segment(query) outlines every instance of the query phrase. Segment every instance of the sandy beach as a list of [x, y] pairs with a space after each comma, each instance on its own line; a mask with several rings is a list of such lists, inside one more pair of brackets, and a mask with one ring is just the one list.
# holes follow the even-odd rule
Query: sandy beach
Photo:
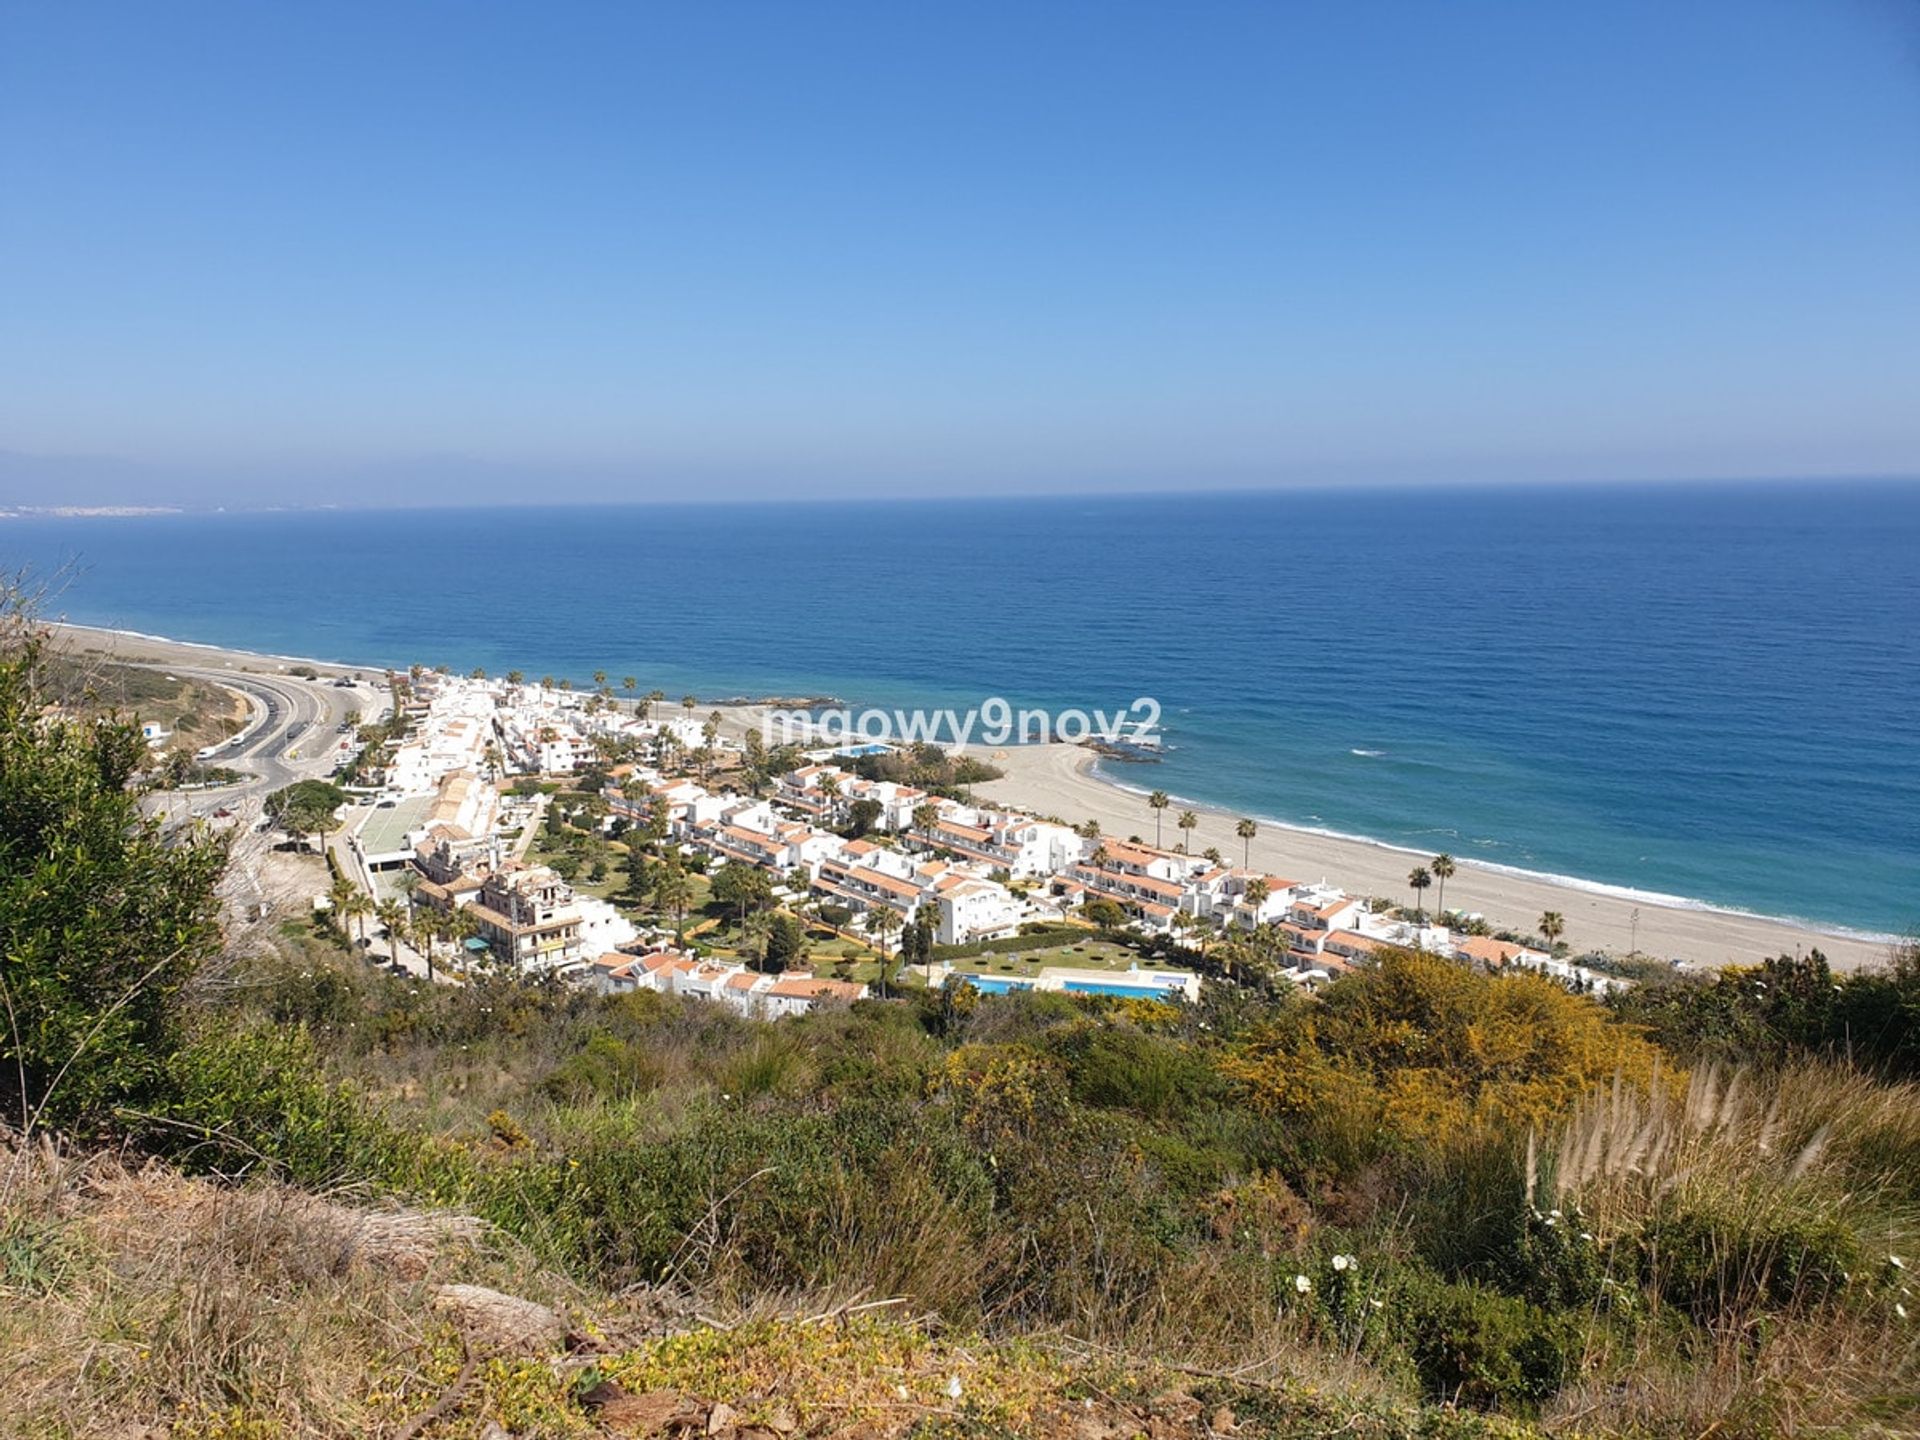
[[[1566, 940], [1576, 947], [1628, 953], [1637, 937], [1639, 953], [1712, 966], [1753, 963], [1773, 955], [1819, 947], [1837, 967], [1852, 968], [1885, 960], [1888, 943], [1764, 916], [1664, 904], [1656, 900], [1604, 893], [1539, 877], [1489, 870], [1456, 856], [1459, 868], [1446, 887], [1447, 906], [1484, 914], [1493, 924], [1527, 930], [1542, 912], [1555, 909], [1566, 918]], [[992, 753], [992, 763], [1006, 772], [1002, 779], [973, 788], [979, 797], [1078, 823], [1096, 817], [1111, 833], [1154, 838], [1154, 817], [1143, 797], [1094, 773], [1095, 754], [1081, 747], [1057, 745], [1012, 747]], [[1274, 874], [1299, 881], [1327, 881], [1351, 892], [1407, 900], [1406, 873], [1429, 856], [1395, 847], [1265, 824], [1251, 846], [1252, 863]], [[275, 673], [305, 663], [326, 674], [370, 673], [377, 669], [247, 652], [63, 623], [56, 627], [64, 643], [130, 661]], [[1191, 841], [1198, 850], [1215, 847], [1237, 864], [1244, 844], [1233, 834], [1237, 816], [1201, 805], [1184, 803], [1166, 812], [1163, 835], [1169, 845], [1180, 838], [1172, 823], [1180, 809], [1192, 808], [1201, 819]], [[734, 737], [758, 726], [763, 706], [724, 707], [724, 732]], [[1151, 767], [1139, 767], [1141, 788], [1152, 784]]]
[[367, 676], [384, 674], [384, 667], [351, 665], [296, 657], [274, 656], [95, 627], [56, 622], [50, 624], [58, 644], [65, 648], [95, 652], [123, 662], [169, 664], [202, 669], [228, 668], [266, 673], [284, 673], [295, 665], [304, 665], [329, 676], [361, 674]]
[[[1773, 955], [1819, 948], [1836, 967], [1849, 969], [1885, 960], [1887, 942], [1833, 933], [1779, 919], [1664, 904], [1654, 900], [1601, 893], [1547, 879], [1488, 870], [1456, 856], [1458, 870], [1445, 889], [1448, 908], [1484, 914], [1493, 925], [1527, 931], [1544, 911], [1555, 910], [1566, 918], [1566, 940], [1577, 949], [1599, 948], [1624, 955], [1632, 949], [1636, 908], [1638, 951], [1645, 956], [1685, 959], [1706, 966], [1754, 963]], [[1154, 840], [1154, 816], [1144, 798], [1095, 774], [1095, 754], [1078, 746], [1058, 745], [1013, 747], [991, 753], [991, 763], [1006, 772], [1003, 779], [974, 787], [977, 796], [1079, 823], [1094, 817], [1111, 833]], [[1318, 882], [1323, 879], [1352, 893], [1408, 900], [1407, 874], [1429, 856], [1395, 847], [1263, 824], [1251, 847], [1252, 865], [1287, 879]], [[1171, 846], [1181, 838], [1173, 823], [1181, 809], [1194, 809], [1200, 820], [1191, 842], [1197, 851], [1215, 847], [1237, 864], [1245, 844], [1233, 832], [1238, 817], [1216, 809], [1178, 802], [1164, 814], [1164, 841]], [[1152, 785], [1152, 766], [1138, 766], [1141, 789]]]

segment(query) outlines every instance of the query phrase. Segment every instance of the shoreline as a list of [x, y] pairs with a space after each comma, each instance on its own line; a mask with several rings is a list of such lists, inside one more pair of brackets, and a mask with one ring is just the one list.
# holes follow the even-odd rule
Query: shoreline
[[[1780, 924], [1831, 938], [1888, 947], [1904, 937], [1801, 916], [1765, 913], [1679, 894], [1645, 890], [1627, 885], [1456, 855], [1455, 863], [1494, 875], [1540, 883], [1615, 900], [1633, 906], [1647, 906]], [[1432, 859], [1437, 851], [1248, 812], [1259, 827], [1402, 855], [1417, 863]], [[1144, 800], [1151, 788], [1132, 785], [1098, 768], [1101, 756], [1094, 753], [1092, 762], [1081, 767], [1089, 780]], [[1242, 813], [1169, 791], [1171, 807], [1238, 819]]]
[[[1447, 886], [1449, 908], [1485, 914], [1496, 927], [1527, 928], [1546, 909], [1565, 915], [1568, 941], [1576, 947], [1681, 959], [1708, 967], [1756, 963], [1773, 955], [1817, 946], [1837, 968], [1852, 969], [1883, 962], [1895, 938], [1810, 921], [1729, 909], [1687, 897], [1656, 895], [1575, 877], [1536, 872], [1455, 856], [1458, 870]], [[1154, 817], [1144, 804], [1147, 792], [1100, 773], [1097, 753], [1084, 747], [1056, 743], [996, 748], [987, 759], [1006, 772], [1002, 779], [971, 787], [980, 798], [1078, 822], [1097, 817], [1112, 833], [1152, 838]], [[1430, 855], [1408, 847], [1255, 817], [1261, 828], [1251, 847], [1255, 866], [1300, 881], [1327, 880], [1353, 893], [1407, 898], [1406, 869]], [[49, 621], [62, 642], [105, 652], [115, 659], [282, 672], [297, 664], [331, 674], [387, 670], [385, 666], [250, 651], [134, 631]], [[1178, 808], [1192, 809], [1202, 822], [1192, 837], [1197, 849], [1217, 846], [1230, 861], [1238, 858], [1243, 843], [1232, 833], [1238, 815], [1221, 807], [1178, 797]], [[725, 707], [729, 729], [753, 726], [764, 706]], [[1637, 932], [1630, 916], [1640, 911]]]
[[[1895, 938], [1716, 906], [1684, 897], [1652, 895], [1598, 882], [1495, 865], [1456, 856], [1457, 871], [1445, 888], [1448, 909], [1484, 914], [1495, 927], [1526, 931], [1543, 911], [1556, 910], [1566, 918], [1566, 940], [1575, 947], [1663, 959], [1679, 958], [1707, 968], [1755, 963], [1775, 955], [1818, 947], [1838, 970], [1883, 964]], [[1097, 753], [1081, 746], [1057, 744], [999, 748], [986, 757], [1005, 772], [1001, 779], [971, 787], [977, 797], [1078, 823], [1094, 817], [1111, 833], [1154, 839], [1154, 813], [1144, 804], [1148, 793], [1100, 773]], [[1261, 828], [1249, 847], [1254, 868], [1304, 883], [1324, 879], [1356, 895], [1382, 895], [1401, 903], [1410, 897], [1404, 878], [1413, 864], [1431, 858], [1431, 852], [1254, 817]], [[1180, 809], [1192, 809], [1201, 821], [1190, 837], [1196, 850], [1217, 847], [1230, 863], [1239, 863], [1244, 843], [1233, 834], [1239, 813], [1185, 799], [1165, 812], [1164, 829], [1178, 839], [1171, 826]], [[1437, 903], [1437, 889], [1424, 898]]]
[[62, 621], [47, 621], [58, 642], [100, 652], [122, 661], [192, 664], [197, 659], [220, 660], [226, 668], [258, 670], [264, 664], [280, 672], [295, 664], [333, 673], [378, 671], [384, 674], [389, 667], [382, 664], [360, 663], [242, 650], [216, 644], [177, 639], [138, 631]]

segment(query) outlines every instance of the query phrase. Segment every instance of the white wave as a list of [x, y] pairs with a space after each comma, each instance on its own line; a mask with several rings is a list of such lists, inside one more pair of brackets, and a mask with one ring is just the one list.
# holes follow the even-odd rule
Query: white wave
[[[1818, 933], [1874, 944], [1890, 944], [1901, 938], [1894, 934], [1866, 930], [1802, 916], [1757, 910], [1680, 895], [1588, 879], [1468, 856], [1456, 856], [1461, 866], [1625, 901], [1680, 910], [1786, 923]], [[1243, 811], [1264, 829], [1313, 835], [1411, 856], [1427, 857], [1430, 850], [1318, 825], [1285, 820]], [[1173, 801], [1229, 817], [1233, 814], [1212, 802], [1172, 795]], [[1096, 765], [1094, 773], [1103, 783], [1142, 797], [1150, 792], [1112, 779]], [[1474, 843], [1499, 845], [1505, 842], [1487, 840]]]
[[339, 669], [386, 670], [387, 666], [260, 651], [240, 647], [188, 640], [121, 627], [114, 627], [69, 620], [61, 620], [53, 623], [73, 629], [162, 644], [255, 660], [266, 660], [327, 667]]
[[1354, 756], [1365, 758], [1382, 758], [1386, 752], [1377, 749], [1357, 748], [1352, 748], [1349, 753]]

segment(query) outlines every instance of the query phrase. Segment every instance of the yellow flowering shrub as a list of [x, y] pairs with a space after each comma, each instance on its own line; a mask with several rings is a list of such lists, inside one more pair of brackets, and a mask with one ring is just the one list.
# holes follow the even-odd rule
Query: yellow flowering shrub
[[1543, 1124], [1616, 1075], [1636, 1090], [1684, 1083], [1684, 1074], [1660, 1068], [1660, 1052], [1634, 1028], [1615, 1021], [1603, 1007], [1536, 975], [1490, 976], [1434, 955], [1390, 951], [1373, 967], [1344, 976], [1326, 989], [1320, 1003], [1284, 1016], [1226, 1054], [1220, 1067], [1260, 1109], [1279, 1115], [1322, 1118], [1339, 1113], [1359, 1127], [1371, 1124], [1400, 1139], [1443, 1141], [1481, 1127]]

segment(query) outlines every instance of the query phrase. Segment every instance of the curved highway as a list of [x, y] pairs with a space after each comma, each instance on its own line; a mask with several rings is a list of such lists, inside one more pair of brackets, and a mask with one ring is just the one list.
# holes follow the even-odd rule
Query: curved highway
[[213, 748], [201, 763], [240, 772], [250, 777], [234, 784], [203, 791], [176, 792], [167, 808], [178, 819], [265, 798], [265, 794], [302, 779], [327, 777], [345, 754], [338, 728], [349, 713], [357, 710], [370, 720], [385, 697], [378, 685], [336, 686], [330, 676], [311, 681], [294, 676], [217, 668], [183, 667], [176, 664], [152, 667], [245, 694], [254, 710], [246, 728], [234, 739]]

